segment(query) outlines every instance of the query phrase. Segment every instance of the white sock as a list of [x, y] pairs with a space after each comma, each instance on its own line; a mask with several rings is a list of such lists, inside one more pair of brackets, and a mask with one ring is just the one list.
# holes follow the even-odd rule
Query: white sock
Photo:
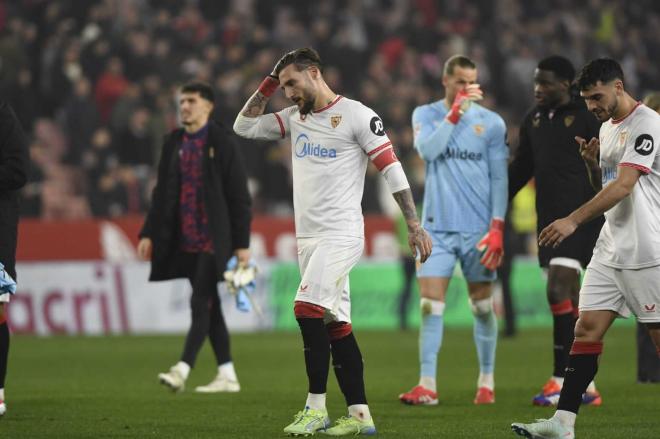
[[559, 421], [563, 425], [567, 427], [574, 427], [577, 414], [569, 411], [561, 410], [557, 410], [552, 419]]
[[179, 362], [175, 364], [174, 369], [176, 369], [182, 376], [185, 381], [188, 378], [191, 368], [188, 364], [182, 361], [179, 361]]
[[311, 409], [316, 410], [326, 410], [326, 393], [320, 394], [315, 394], [309, 393], [305, 405]]
[[595, 381], [591, 381], [586, 390], [588, 392], [592, 393], [596, 391]]
[[363, 421], [371, 419], [371, 417], [368, 405], [364, 404], [356, 404], [354, 405], [348, 406], [348, 411], [349, 415]]
[[0, 388], [0, 401], [4, 401], [4, 388]]
[[477, 383], [478, 388], [485, 387], [489, 389], [490, 390], [494, 390], [494, 374], [492, 373], [480, 373], [479, 376], [478, 381], [478, 385]]
[[421, 376], [423, 377], [420, 377], [419, 385], [425, 388], [434, 392], [436, 392], [436, 379], [431, 377], [427, 377]]
[[564, 378], [565, 377], [562, 377], [552, 376], [551, 379], [561, 386], [563, 386]]
[[218, 367], [218, 375], [225, 378], [230, 381], [234, 381], [238, 382], [237, 377], [234, 367], [233, 362], [230, 361], [219, 366]]

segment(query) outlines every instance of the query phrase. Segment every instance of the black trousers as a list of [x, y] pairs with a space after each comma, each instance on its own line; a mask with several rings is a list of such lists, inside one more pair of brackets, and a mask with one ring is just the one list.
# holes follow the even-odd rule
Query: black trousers
[[214, 255], [207, 253], [187, 253], [182, 263], [186, 264], [189, 268], [188, 272], [194, 274], [189, 278], [192, 288], [192, 294], [190, 299], [191, 315], [191, 324], [186, 338], [181, 360], [193, 367], [197, 356], [206, 337], [209, 339], [218, 365], [231, 361], [229, 335], [221, 308], [220, 298], [217, 289], [218, 276], [216, 271]]

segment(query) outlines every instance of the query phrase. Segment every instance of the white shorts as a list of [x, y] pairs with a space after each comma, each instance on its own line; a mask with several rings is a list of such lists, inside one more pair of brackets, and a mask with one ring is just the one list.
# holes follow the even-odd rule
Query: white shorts
[[297, 238], [299, 267], [302, 279], [297, 292], [295, 300], [307, 302], [324, 307], [327, 311], [324, 319], [326, 323], [333, 321], [350, 322], [350, 303], [349, 272], [357, 263], [362, 255], [364, 248], [364, 239], [347, 237], [311, 237], [311, 238]]
[[583, 283], [580, 291], [579, 306], [580, 311], [595, 310], [611, 310], [626, 318], [634, 314], [639, 322], [648, 323], [660, 322], [660, 266], [656, 266], [642, 269], [617, 269], [592, 260], [586, 270]]
[[4, 293], [6, 294], [0, 294], [0, 303], [8, 303], [10, 300], [10, 296], [12, 296], [8, 293]]

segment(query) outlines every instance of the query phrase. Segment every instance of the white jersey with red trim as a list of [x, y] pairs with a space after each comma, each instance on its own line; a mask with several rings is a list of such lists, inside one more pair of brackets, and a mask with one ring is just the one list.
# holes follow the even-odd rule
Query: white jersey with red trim
[[292, 150], [292, 168], [296, 233], [297, 237], [332, 236], [363, 237], [364, 228], [361, 204], [368, 158], [384, 174], [392, 165], [400, 166], [380, 118], [374, 111], [357, 101], [339, 95], [324, 108], [312, 112], [302, 117], [297, 106], [288, 107], [276, 113], [260, 116], [252, 134], [252, 138], [271, 139], [290, 135]]
[[603, 187], [616, 179], [618, 167], [625, 166], [636, 168], [642, 173], [631, 194], [605, 213], [606, 221], [602, 229], [594, 251], [594, 258], [604, 264], [612, 267], [626, 269], [639, 269], [660, 265], [660, 149], [658, 145], [660, 138], [660, 116], [653, 110], [639, 103], [628, 116], [620, 120], [610, 120], [602, 124], [600, 131], [600, 159]]

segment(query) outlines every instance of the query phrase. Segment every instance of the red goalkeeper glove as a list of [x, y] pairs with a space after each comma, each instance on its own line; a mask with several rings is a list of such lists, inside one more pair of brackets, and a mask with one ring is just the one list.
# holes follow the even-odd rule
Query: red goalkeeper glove
[[483, 93], [478, 84], [471, 84], [458, 92], [455, 97], [453, 103], [447, 116], [447, 120], [452, 124], [456, 125], [463, 114], [468, 109], [471, 102], [481, 100], [483, 97]]
[[495, 217], [491, 222], [490, 228], [488, 232], [478, 243], [476, 247], [479, 251], [485, 251], [480, 261], [480, 263], [490, 270], [495, 270], [500, 265], [504, 253], [503, 246], [504, 220]]

